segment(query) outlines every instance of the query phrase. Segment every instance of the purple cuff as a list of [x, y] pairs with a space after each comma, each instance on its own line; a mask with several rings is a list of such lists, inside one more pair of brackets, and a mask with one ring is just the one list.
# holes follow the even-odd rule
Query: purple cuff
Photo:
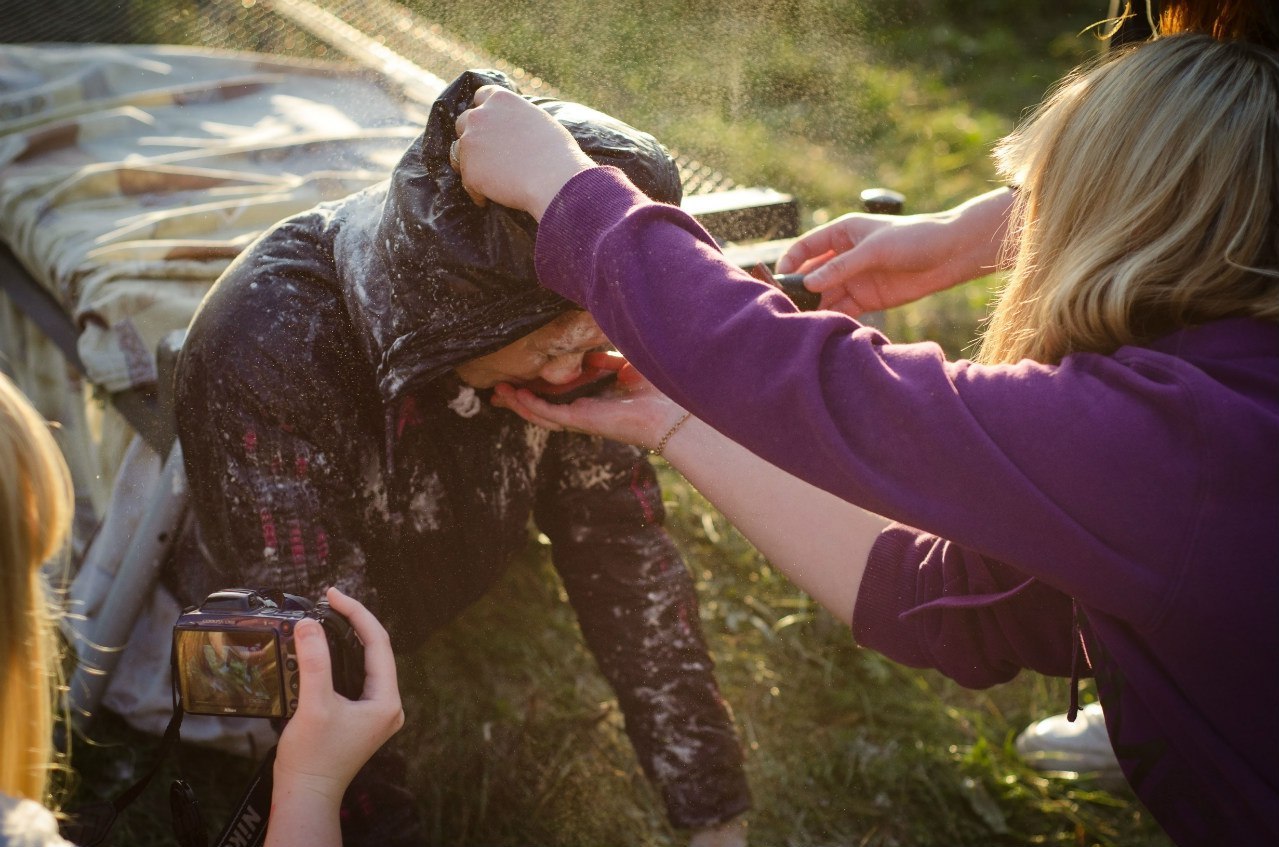
[[535, 250], [535, 266], [539, 280], [543, 286], [589, 309], [591, 305], [586, 302], [588, 284], [591, 278], [596, 244], [611, 228], [633, 208], [653, 202], [630, 182], [622, 171], [613, 167], [602, 166], [584, 170], [571, 177], [549, 204], [538, 228]]
[[921, 532], [899, 524], [892, 524], [880, 533], [868, 557], [855, 605], [853, 620], [853, 635], [860, 645], [873, 649], [898, 662], [914, 667], [929, 667], [934, 664], [920, 647], [913, 622], [902, 619], [902, 613], [917, 605], [917, 570], [906, 565], [923, 559], [915, 548], [921, 541]]

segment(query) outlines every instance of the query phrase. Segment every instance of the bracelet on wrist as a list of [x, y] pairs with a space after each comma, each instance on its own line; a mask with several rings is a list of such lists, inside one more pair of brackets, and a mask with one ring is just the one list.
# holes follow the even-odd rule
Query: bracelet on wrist
[[691, 412], [685, 411], [681, 417], [669, 428], [659, 441], [657, 447], [651, 451], [654, 455], [661, 456], [666, 448], [670, 440], [676, 432], [691, 416]]

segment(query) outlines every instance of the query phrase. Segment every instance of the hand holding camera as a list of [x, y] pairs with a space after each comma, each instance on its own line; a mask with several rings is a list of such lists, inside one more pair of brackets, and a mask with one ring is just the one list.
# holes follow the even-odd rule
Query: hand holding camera
[[200, 606], [187, 609], [175, 625], [173, 636], [174, 673], [183, 711], [196, 714], [287, 719], [275, 754], [270, 819], [264, 847], [338, 847], [340, 840], [339, 808], [348, 784], [363, 765], [405, 722], [389, 635], [368, 608], [332, 587], [318, 604], [283, 592], [235, 588], [214, 592]]
[[404, 719], [389, 636], [377, 619], [359, 602], [330, 587], [326, 596], [331, 608], [346, 618], [364, 646], [364, 684], [358, 700], [349, 699], [335, 691], [330, 645], [323, 624], [315, 618], [302, 619], [294, 628], [296, 655], [301, 677], [301, 690], [297, 708], [280, 738], [274, 768], [274, 809], [267, 834], [266, 847], [288, 844], [325, 844], [330, 836], [340, 831], [337, 819], [342, 796], [354, 775], [369, 757], [403, 726]]

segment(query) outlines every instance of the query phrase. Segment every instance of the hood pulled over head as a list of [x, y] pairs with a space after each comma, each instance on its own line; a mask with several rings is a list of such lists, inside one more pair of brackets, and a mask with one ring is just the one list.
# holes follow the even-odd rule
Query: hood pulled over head
[[[456, 138], [455, 122], [481, 86], [494, 84], [519, 92], [510, 78], [496, 70], [470, 70], [455, 79], [433, 104], [424, 134], [408, 149], [392, 173], [373, 246], [385, 271], [396, 332], [390, 333], [377, 370], [381, 392], [388, 401], [468, 360], [500, 348], [539, 327], [575, 305], [538, 285], [534, 264], [536, 223], [530, 215], [493, 203], [477, 206], [463, 188], [460, 177], [449, 165], [449, 147]], [[602, 113], [575, 103], [543, 98], [529, 98], [563, 124], [588, 156], [598, 163], [618, 167], [644, 192], [659, 202], [677, 204], [682, 197], [678, 170], [668, 151], [650, 135]]]

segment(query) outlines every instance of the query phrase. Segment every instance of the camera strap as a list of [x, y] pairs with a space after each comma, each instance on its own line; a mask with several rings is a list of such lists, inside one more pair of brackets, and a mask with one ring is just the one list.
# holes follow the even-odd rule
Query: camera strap
[[[180, 730], [185, 711], [176, 680], [176, 654], [171, 650], [173, 715], [165, 730], [155, 762], [145, 775], [113, 800], [84, 805], [68, 812], [68, 816], [58, 825], [63, 838], [81, 847], [103, 847], [121, 813], [143, 793], [172, 751], [181, 771]], [[212, 847], [260, 847], [264, 843], [271, 805], [276, 747], [272, 746], [259, 766], [226, 825]], [[208, 847], [207, 831], [193, 789], [180, 777], [171, 784], [170, 803], [174, 833], [180, 847]]]
[[107, 843], [107, 839], [120, 814], [142, 794], [161, 767], [171, 749], [177, 748], [184, 711], [180, 707], [174, 709], [174, 714], [165, 730], [157, 757], [150, 770], [140, 779], [113, 800], [87, 804], [68, 811], [68, 816], [60, 824], [59, 829], [63, 838], [81, 847], [99, 847]]
[[260, 847], [264, 842], [271, 808], [273, 781], [273, 766], [277, 747], [273, 746], [268, 752], [223, 830], [214, 843], [214, 847]]
[[[184, 713], [179, 704], [166, 730], [155, 762], [145, 775], [111, 801], [88, 804], [69, 811], [67, 818], [60, 823], [60, 835], [79, 847], [103, 847], [122, 812], [142, 795], [160, 769], [171, 750], [176, 752], [180, 739], [180, 728]], [[213, 843], [213, 847], [260, 847], [264, 843], [272, 799], [272, 776], [276, 750], [273, 745], [267, 753], [222, 831]], [[175, 836], [180, 847], [208, 847], [208, 837], [194, 793], [185, 780], [178, 778], [171, 785], [170, 802]]]

